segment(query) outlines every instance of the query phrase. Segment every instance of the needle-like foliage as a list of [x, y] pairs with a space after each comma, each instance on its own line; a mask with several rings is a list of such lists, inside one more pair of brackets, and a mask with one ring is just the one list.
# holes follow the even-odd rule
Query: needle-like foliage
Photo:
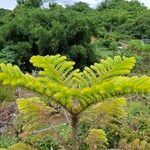
[[[31, 63], [36, 67], [41, 69], [37, 77], [33, 77], [33, 76], [27, 73], [23, 74], [17, 66], [0, 64], [1, 73], [0, 71], [0, 80], [6, 85], [18, 86], [22, 86], [49, 98], [51, 102], [57, 104], [67, 111], [67, 114], [70, 114], [67, 120], [70, 120], [72, 129], [72, 140], [74, 141], [72, 146], [74, 150], [79, 148], [77, 137], [77, 126], [80, 120], [80, 118], [86, 111], [91, 115], [90, 119], [93, 120], [97, 118], [97, 114], [104, 114], [104, 119], [107, 116], [115, 116], [119, 118], [124, 115], [123, 109], [125, 104], [125, 98], [119, 98], [126, 94], [139, 93], [150, 93], [150, 77], [145, 76], [139, 77], [135, 76], [131, 77], [126, 76], [128, 75], [135, 64], [135, 59], [132, 57], [128, 58], [117, 56], [113, 58], [108, 58], [105, 60], [101, 60], [101, 63], [96, 63], [90, 67], [86, 67], [82, 72], [79, 69], [73, 70], [74, 62], [68, 61], [65, 56], [56, 55], [54, 56], [33, 56], [31, 59]], [[44, 103], [35, 98], [36, 99], [31, 99], [19, 101], [18, 102], [19, 109], [22, 111], [22, 107], [28, 107], [23, 113], [26, 119], [33, 114], [35, 119], [37, 113], [41, 118], [41, 110], [43, 110], [46, 115], [50, 112], [56, 112], [52, 108], [48, 108]], [[98, 130], [94, 130], [93, 134]], [[40, 109], [40, 115], [38, 114]], [[32, 109], [33, 113], [30, 112]], [[28, 116], [29, 112], [31, 114]]]

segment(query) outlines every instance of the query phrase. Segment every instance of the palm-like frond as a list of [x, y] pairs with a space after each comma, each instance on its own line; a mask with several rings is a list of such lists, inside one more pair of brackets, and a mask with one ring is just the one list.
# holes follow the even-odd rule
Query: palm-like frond
[[62, 84], [64, 81], [66, 77], [73, 69], [74, 62], [68, 61], [66, 61], [67, 57], [63, 56], [62, 56], [58, 54], [59, 55], [51, 56], [44, 56], [46, 57], [40, 56], [33, 56], [30, 61], [31, 61], [32, 64], [36, 67], [42, 68], [44, 70], [39, 72], [39, 75], [45, 77], [54, 82]]
[[90, 86], [95, 84], [99, 84], [105, 80], [106, 80], [113, 77], [118, 76], [124, 75], [130, 73], [131, 69], [134, 67], [135, 61], [134, 57], [128, 58], [124, 58], [126, 57], [121, 58], [120, 56], [117, 56], [113, 59], [109, 57], [105, 60], [103, 60], [102, 58], [101, 63], [96, 63], [90, 67], [86, 67], [84, 71], [83, 70], [84, 77], [89, 84]]
[[[6, 85], [18, 86], [22, 86], [27, 88], [40, 94], [49, 97], [53, 98], [52, 97], [52, 95], [63, 95], [64, 101], [55, 100], [55, 102], [57, 102], [61, 105], [65, 105], [69, 107], [70, 102], [68, 97], [71, 97], [71, 95], [69, 96], [68, 88], [62, 85], [55, 83], [49, 79], [48, 79], [44, 77], [34, 77], [31, 75], [27, 73], [28, 74], [23, 74], [20, 69], [16, 66], [12, 66], [11, 64], [5, 65], [7, 64], [0, 64], [0, 65], [2, 72], [0, 72], [0, 81], [1, 81]], [[66, 101], [66, 97], [67, 99], [69, 101]], [[65, 93], [67, 94], [62, 94]], [[52, 98], [51, 100], [53, 100]]]
[[88, 106], [90, 106], [90, 104], [93, 104], [99, 102], [108, 98], [119, 96], [127, 94], [138, 93], [148, 93], [150, 90], [150, 77], [145, 76], [141, 77], [134, 77], [128, 78], [130, 77], [126, 77], [118, 76], [120, 77], [115, 77], [111, 79], [108, 81], [104, 81], [104, 82], [100, 84], [96, 84], [91, 87], [87, 87], [82, 89], [81, 92], [80, 96], [81, 96], [79, 100], [81, 106], [84, 108]]
[[[47, 132], [47, 130], [42, 130], [49, 133], [53, 130], [53, 125], [57, 124], [57, 122], [56, 121], [60, 119], [61, 121], [62, 116], [54, 109], [48, 106], [42, 101], [38, 98], [36, 97], [34, 98], [22, 99], [18, 99], [17, 102], [18, 108], [20, 112], [23, 116], [24, 124], [23, 128], [24, 132], [22, 135], [22, 137], [33, 134], [36, 131], [41, 129], [46, 128], [51, 126], [51, 131], [50, 128]], [[37, 134], [39, 133], [41, 132], [37, 132]], [[55, 119], [55, 123], [54, 121]], [[45, 135], [46, 137], [46, 134]]]
[[84, 142], [88, 144], [90, 148], [90, 150], [95, 150], [99, 149], [104, 148], [104, 147], [107, 143], [108, 140], [107, 139], [105, 132], [101, 129], [92, 129], [84, 141]]
[[145, 76], [139, 78], [135, 76], [130, 78], [121, 76], [122, 75], [129, 73], [131, 69], [134, 65], [135, 59], [131, 57], [132, 58], [121, 58], [120, 56], [114, 57], [114, 59], [109, 58], [106, 60], [102, 60], [99, 64], [97, 63], [90, 67], [91, 68], [86, 67], [82, 73], [79, 69], [72, 71], [74, 62], [68, 62], [64, 56], [57, 55], [55, 56], [44, 56], [46, 57], [38, 56], [34, 56], [30, 59], [34, 66], [39, 67], [44, 69], [39, 72], [39, 77], [34, 77], [28, 74], [24, 74], [20, 71], [18, 67], [10, 65], [0, 64], [1, 71], [0, 76], [0, 80], [5, 84], [9, 84], [17, 86], [17, 85], [24, 86], [38, 93], [49, 97], [56, 102], [66, 108], [70, 111], [76, 111], [80, 112], [86, 107], [99, 102], [106, 99], [126, 94], [135, 93], [146, 93], [150, 91], [150, 78]]
[[85, 122], [89, 124], [93, 124], [91, 123], [96, 122], [95, 126], [99, 127], [99, 124], [102, 128], [102, 126], [107, 124], [112, 118], [115, 118], [119, 120], [124, 117], [125, 117], [126, 114], [124, 108], [126, 106], [126, 102], [125, 98], [118, 98], [110, 100], [103, 102], [99, 103], [95, 105], [88, 110], [83, 113], [81, 117], [81, 121]]
[[[133, 67], [135, 63], [134, 57], [128, 58], [117, 56], [113, 59], [109, 58], [105, 60], [101, 60], [101, 63], [96, 63], [90, 67], [86, 67], [82, 73], [79, 69], [73, 70], [74, 62], [67, 61], [65, 56], [56, 55], [54, 56], [34, 56], [30, 59], [34, 66], [42, 69], [37, 77], [34, 77], [29, 74], [22, 73], [18, 67], [10, 65], [0, 64], [0, 81], [7, 85], [9, 84], [15, 86], [22, 86], [34, 91], [42, 95], [46, 96], [55, 103], [57, 103], [68, 111], [70, 115], [70, 122], [72, 126], [72, 131], [73, 135], [72, 139], [74, 140], [72, 144], [75, 150], [77, 144], [76, 131], [80, 116], [85, 115], [89, 115], [88, 122], [94, 121], [98, 119], [102, 116], [106, 120], [112, 117], [120, 118], [120, 117], [124, 116], [123, 108], [125, 104], [125, 98], [117, 98], [126, 94], [139, 93], [146, 93], [150, 92], [150, 77], [145, 76], [139, 77], [136, 76], [132, 77], [124, 77], [123, 75], [128, 74]], [[55, 128], [53, 124], [53, 117], [62, 118], [53, 108], [49, 107], [43, 102], [42, 102], [37, 98], [30, 99], [23, 99], [17, 101], [19, 108], [20, 112], [23, 114], [25, 122], [26, 122], [24, 128], [26, 132], [24, 134], [30, 134], [37, 130], [41, 131], [45, 131], [41, 133], [48, 133], [56, 135], [60, 140], [66, 148], [66, 141], [64, 141]], [[107, 140], [106, 136], [103, 130], [97, 129], [89, 130], [89, 134], [86, 138], [85, 142], [93, 149], [93, 145], [95, 144], [97, 149], [102, 143], [106, 144]], [[49, 127], [50, 128], [49, 132], [43, 129]], [[55, 130], [54, 133], [50, 131]]]

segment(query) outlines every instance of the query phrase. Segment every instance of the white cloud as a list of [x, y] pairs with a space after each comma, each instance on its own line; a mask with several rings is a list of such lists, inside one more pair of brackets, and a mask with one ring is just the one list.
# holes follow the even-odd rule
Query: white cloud
[[138, 0], [146, 6], [150, 8], [150, 0]]
[[11, 9], [13, 9], [16, 5], [17, 4], [16, 0], [0, 0], [0, 8]]

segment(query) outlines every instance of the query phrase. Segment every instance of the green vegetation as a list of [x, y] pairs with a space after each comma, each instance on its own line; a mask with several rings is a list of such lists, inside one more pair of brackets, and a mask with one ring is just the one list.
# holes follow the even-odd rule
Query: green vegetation
[[[58, 150], [104, 150], [102, 149], [146, 150], [150, 149], [150, 94], [150, 57], [150, 10], [146, 7], [137, 1], [113, 0], [105, 0], [94, 9], [90, 8], [87, 3], [81, 2], [73, 4], [75, 5], [63, 7], [57, 4], [52, 0], [17, 0], [18, 4], [14, 10], [10, 10], [0, 9], [0, 150], [31, 150], [47, 150], [51, 149]], [[11, 108], [16, 107], [17, 102], [18, 112], [11, 113]], [[49, 8], [43, 8], [43, 2], [49, 2]], [[15, 102], [15, 97], [19, 98]], [[31, 75], [32, 70], [33, 76]]]
[[[107, 56], [107, 52], [112, 51], [113, 56], [116, 55], [116, 52], [120, 46], [124, 48], [118, 52], [125, 56], [124, 47], [130, 39], [140, 39], [140, 41], [143, 37], [150, 38], [149, 30], [150, 32], [149, 24], [150, 20], [149, 18], [150, 10], [149, 10], [136, 1], [129, 2], [122, 0], [114, 0], [104, 1], [100, 6], [95, 9], [91, 9], [86, 3], [80, 2], [75, 4], [75, 5], [64, 8], [62, 6], [52, 3], [50, 4], [49, 8], [45, 9], [39, 7], [43, 1], [31, 0], [18, 0], [18, 5], [13, 11], [9, 11], [1, 9], [0, 18], [0, 60], [4, 62], [9, 62], [18, 65], [21, 69], [31, 71], [31, 65], [28, 60], [34, 55], [47, 55], [47, 54], [51, 55], [59, 53], [60, 54], [65, 55], [72, 60], [76, 62], [76, 67], [82, 69], [86, 66], [89, 66], [100, 59], [97, 55], [97, 50], [94, 49], [95, 42], [99, 41], [99, 44], [97, 46], [99, 54], [104, 50], [106, 51], [105, 55]], [[149, 52], [149, 46], [144, 46], [144, 43], [142, 47], [145, 47], [144, 50]], [[134, 51], [130, 56], [136, 55]], [[92, 43], [91, 41], [93, 36], [94, 40], [95, 39]]]
[[14, 95], [13, 97], [14, 91], [14, 89], [12, 87], [4, 86], [1, 84], [0, 85], [0, 92], [1, 90], [0, 95], [0, 104], [3, 102], [9, 102], [14, 100]]
[[18, 143], [18, 139], [10, 136], [2, 135], [1, 134], [0, 141], [0, 146], [4, 148], [8, 148], [9, 146], [14, 145], [17, 141]]
[[[90, 67], [86, 67], [82, 72], [78, 69], [73, 70], [74, 62], [67, 61], [65, 56], [56, 55], [54, 56], [33, 56], [30, 61], [34, 66], [42, 69], [37, 77], [34, 77], [28, 74], [23, 74], [17, 66], [1, 64], [0, 66], [2, 71], [0, 74], [0, 79], [5, 85], [20, 86], [25, 87], [49, 99], [48, 101], [42, 100], [36, 97], [25, 99], [18, 99], [17, 102], [19, 110], [23, 117], [24, 123], [22, 137], [23, 139], [30, 138], [30, 143], [37, 141], [35, 140], [45, 138], [50, 135], [55, 139], [60, 142], [60, 144], [64, 149], [68, 149], [78, 150], [83, 143], [86, 143], [90, 149], [101, 149], [106, 148], [108, 141], [106, 133], [103, 129], [107, 125], [112, 127], [111, 132], [117, 128], [117, 125], [119, 129], [119, 123], [125, 115], [124, 108], [126, 104], [125, 98], [121, 97], [126, 94], [138, 93], [142, 94], [146, 94], [150, 92], [150, 77], [145, 76], [139, 77], [135, 76], [131, 77], [125, 77], [134, 66], [135, 61], [134, 57], [128, 58], [117, 56], [112, 59], [109, 57], [105, 60], [101, 60], [101, 63], [96, 63]], [[87, 124], [88, 130], [82, 133], [82, 135], [78, 136], [78, 130], [80, 122]], [[64, 113], [55, 109], [55, 105], [59, 105], [66, 113], [66, 119], [62, 120]], [[66, 131], [65, 127], [60, 128], [63, 122], [68, 126]], [[51, 106], [48, 106], [49, 102]], [[40, 137], [38, 133], [41, 133]]]

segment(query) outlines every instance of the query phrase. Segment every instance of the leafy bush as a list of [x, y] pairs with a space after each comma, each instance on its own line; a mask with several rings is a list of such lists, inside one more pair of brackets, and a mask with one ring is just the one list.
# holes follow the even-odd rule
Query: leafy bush
[[5, 49], [7, 48], [3, 49], [0, 51], [0, 62], [9, 63], [14, 63], [15, 61], [15, 57], [16, 57], [14, 52], [9, 50], [10, 49]]
[[107, 50], [116, 50], [118, 46], [117, 42], [118, 40], [118, 38], [116, 34], [114, 33], [107, 33], [104, 37], [103, 42], [103, 46], [107, 48], [109, 49]]
[[[23, 5], [19, 5], [15, 10], [8, 13], [5, 19], [5, 23], [0, 27], [0, 60], [6, 61], [11, 63], [16, 64], [23, 69], [22, 65], [25, 61], [26, 70], [30, 69], [29, 60], [32, 55], [37, 55], [37, 54], [41, 55], [54, 54], [58, 53], [68, 55], [70, 49], [75, 45], [82, 45], [85, 49], [90, 42], [91, 36], [96, 34], [95, 26], [90, 20], [79, 14], [76, 10], [59, 7], [55, 7], [52, 9], [45, 9], [30, 7], [26, 7]], [[80, 49], [79, 51], [79, 57], [84, 60], [86, 56], [80, 55]], [[29, 3], [25, 0], [25, 2], [21, 0], [20, 3]], [[90, 60], [85, 65], [91, 65]], [[83, 69], [82, 62], [79, 67], [82, 66]], [[33, 1], [33, 4], [36, 3], [36, 1]], [[74, 61], [77, 58], [73, 58]], [[91, 49], [89, 49], [91, 52], [92, 53]], [[78, 49], [75, 50], [78, 51]]]
[[50, 137], [49, 138], [38, 141], [37, 144], [36, 144], [39, 150], [51, 150], [49, 149], [57, 150], [61, 150], [61, 147], [59, 142]]
[[146, 43], [145, 45], [143, 41], [137, 40], [131, 40], [128, 44], [128, 45], [127, 49], [139, 52], [142, 51], [144, 51], [149, 49], [149, 44], [147, 47]]
[[73, 45], [69, 51], [68, 52], [68, 58], [69, 58], [74, 61], [76, 62], [75, 67], [78, 68], [82, 69], [87, 65], [93, 64], [96, 60], [96, 56], [94, 51], [92, 47], [88, 45], [83, 45], [85, 46], [81, 45]]

